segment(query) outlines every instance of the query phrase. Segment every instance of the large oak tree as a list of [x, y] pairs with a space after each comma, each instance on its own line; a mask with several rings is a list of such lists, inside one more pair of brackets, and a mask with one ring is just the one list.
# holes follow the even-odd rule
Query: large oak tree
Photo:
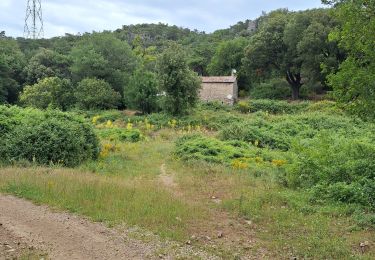
[[257, 34], [253, 36], [250, 43], [245, 52], [245, 57], [243, 61], [244, 67], [249, 74], [264, 78], [271, 77], [280, 76], [284, 77], [291, 87], [293, 99], [298, 99], [300, 94], [301, 87], [308, 82], [320, 80], [323, 84], [325, 80], [321, 78], [321, 63], [328, 63], [330, 67], [332, 62], [336, 60], [338, 53], [337, 48], [334, 43], [328, 41], [328, 36], [335, 24], [334, 20], [330, 16], [328, 11], [323, 9], [316, 9], [307, 11], [292, 13], [286, 10], [279, 10], [271, 13], [262, 19], [260, 30]]

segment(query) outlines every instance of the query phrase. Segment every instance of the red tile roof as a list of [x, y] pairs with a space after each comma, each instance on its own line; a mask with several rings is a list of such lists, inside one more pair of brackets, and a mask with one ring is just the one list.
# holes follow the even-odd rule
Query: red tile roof
[[202, 82], [205, 83], [233, 83], [237, 81], [236, 77], [232, 76], [217, 76], [213, 77], [202, 77]]

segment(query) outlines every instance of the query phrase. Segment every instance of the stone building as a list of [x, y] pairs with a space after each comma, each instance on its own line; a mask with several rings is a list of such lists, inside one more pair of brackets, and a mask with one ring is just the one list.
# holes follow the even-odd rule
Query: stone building
[[217, 101], [221, 102], [225, 104], [233, 105], [237, 101], [238, 97], [238, 87], [237, 80], [236, 76], [225, 76], [223, 77], [202, 77], [202, 87], [200, 92], [200, 96], [201, 100], [208, 102], [209, 101]]

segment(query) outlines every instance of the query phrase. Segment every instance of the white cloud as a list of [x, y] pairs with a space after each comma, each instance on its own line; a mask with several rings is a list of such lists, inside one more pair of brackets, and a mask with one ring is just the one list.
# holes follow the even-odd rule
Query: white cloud
[[[256, 18], [261, 14], [262, 10], [269, 11], [274, 9], [287, 7], [292, 10], [296, 10], [316, 7], [320, 7], [320, 0], [303, 1], [297, 0], [268, 0], [266, 1], [246, 0], [152, 0], [50, 0], [46, 1], [42, 0], [45, 28], [45, 36], [48, 37], [62, 35], [66, 32], [71, 33], [86, 32], [108, 30], [113, 30], [127, 24], [148, 23], [156, 23], [161, 22], [210, 32], [217, 29], [225, 28], [242, 20]], [[25, 11], [26, 7], [26, 0], [0, 0], [0, 30], [6, 30], [8, 35], [17, 36], [22, 36]]]

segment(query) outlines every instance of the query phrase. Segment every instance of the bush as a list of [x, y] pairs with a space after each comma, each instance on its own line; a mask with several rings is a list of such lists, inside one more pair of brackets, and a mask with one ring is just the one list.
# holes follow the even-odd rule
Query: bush
[[74, 103], [72, 89], [71, 84], [68, 80], [55, 77], [51, 77], [49, 78], [45, 78], [38, 82], [38, 83], [31, 86], [26, 86], [20, 96], [20, 102], [24, 105], [32, 107], [41, 109], [52, 108], [56, 108], [64, 110], [68, 109]]
[[285, 101], [275, 101], [267, 99], [261, 99], [257, 100], [251, 100], [249, 101], [250, 107], [250, 112], [256, 112], [260, 111], [267, 112], [273, 114], [282, 114], [286, 113], [288, 114], [293, 113], [297, 113], [302, 111], [308, 107], [309, 103], [307, 102], [290, 103]]
[[249, 103], [244, 101], [240, 101], [239, 103], [238, 101], [237, 108], [241, 113], [249, 113], [251, 109], [250, 106], [250, 104]]
[[229, 125], [225, 127], [220, 131], [219, 135], [221, 139], [226, 140], [237, 140], [241, 141], [250, 142], [257, 146], [262, 148], [269, 147], [273, 149], [288, 150], [290, 145], [290, 137], [285, 133], [274, 128], [272, 124], [260, 118], [255, 118], [257, 119], [246, 122], [240, 122]]
[[98, 131], [98, 133], [99, 137], [103, 138], [108, 139], [111, 141], [132, 142], [136, 142], [140, 141], [143, 137], [139, 129], [129, 129], [115, 128], [111, 128], [109, 129], [102, 129]]
[[285, 155], [265, 149], [260, 149], [247, 143], [239, 141], [230, 141], [224, 142], [214, 138], [206, 137], [199, 135], [187, 135], [180, 138], [176, 141], [175, 155], [180, 158], [186, 161], [193, 160], [199, 160], [214, 163], [223, 164], [229, 166], [236, 166], [235, 163], [242, 164], [261, 163], [266, 162], [271, 163], [277, 160], [285, 162]]
[[269, 116], [259, 113], [253, 117], [224, 125], [219, 133], [219, 137], [223, 140], [236, 140], [255, 143], [260, 147], [268, 147], [285, 151], [289, 150], [293, 141], [308, 138], [313, 138], [322, 131], [326, 131], [338, 133], [349, 138], [363, 135], [364, 132], [369, 131], [368, 125], [361, 121], [338, 115], [329, 115], [322, 113], [308, 113], [292, 115]]
[[222, 103], [223, 102], [217, 101], [210, 101], [208, 102], [203, 102], [199, 103], [199, 105], [198, 109], [202, 110], [203, 109], [214, 111], [226, 111], [228, 112], [232, 110], [232, 107]]
[[317, 111], [329, 113], [337, 113], [342, 114], [342, 110], [338, 108], [336, 102], [331, 101], [327, 100], [325, 100], [321, 101], [312, 103], [306, 108], [306, 112], [315, 112]]
[[85, 122], [83, 118], [71, 114], [54, 111], [43, 112], [39, 110], [29, 109], [21, 109], [17, 107], [0, 107], [0, 130], [0, 157], [3, 162], [8, 163], [24, 160], [44, 165], [52, 163], [71, 167], [78, 165], [86, 160], [97, 158], [99, 151], [99, 143], [91, 125]]
[[137, 109], [147, 114], [158, 111], [158, 82], [156, 74], [140, 69], [135, 72], [135, 73], [131, 78], [129, 84], [125, 89], [124, 94], [125, 98], [125, 102], [128, 107], [133, 109]]
[[255, 85], [253, 89], [250, 92], [250, 97], [253, 99], [287, 99], [291, 97], [291, 90], [289, 85], [285, 80], [277, 79], [273, 79], [268, 82]]
[[106, 82], [106, 81], [93, 78], [87, 78], [79, 82], [74, 94], [77, 101], [77, 106], [82, 109], [92, 110], [99, 109], [109, 109], [116, 108], [120, 103], [121, 99], [121, 95], [117, 92], [112, 89], [109, 83]]
[[310, 140], [304, 139], [293, 146], [291, 151], [296, 154], [296, 158], [287, 170], [286, 183], [292, 187], [297, 187], [312, 188], [314, 200], [330, 200], [348, 203], [353, 203], [358, 204], [375, 209], [375, 160], [375, 146], [372, 139], [366, 138], [366, 134], [362, 137], [355, 138], [351, 139], [343, 136], [334, 134], [323, 133]]

